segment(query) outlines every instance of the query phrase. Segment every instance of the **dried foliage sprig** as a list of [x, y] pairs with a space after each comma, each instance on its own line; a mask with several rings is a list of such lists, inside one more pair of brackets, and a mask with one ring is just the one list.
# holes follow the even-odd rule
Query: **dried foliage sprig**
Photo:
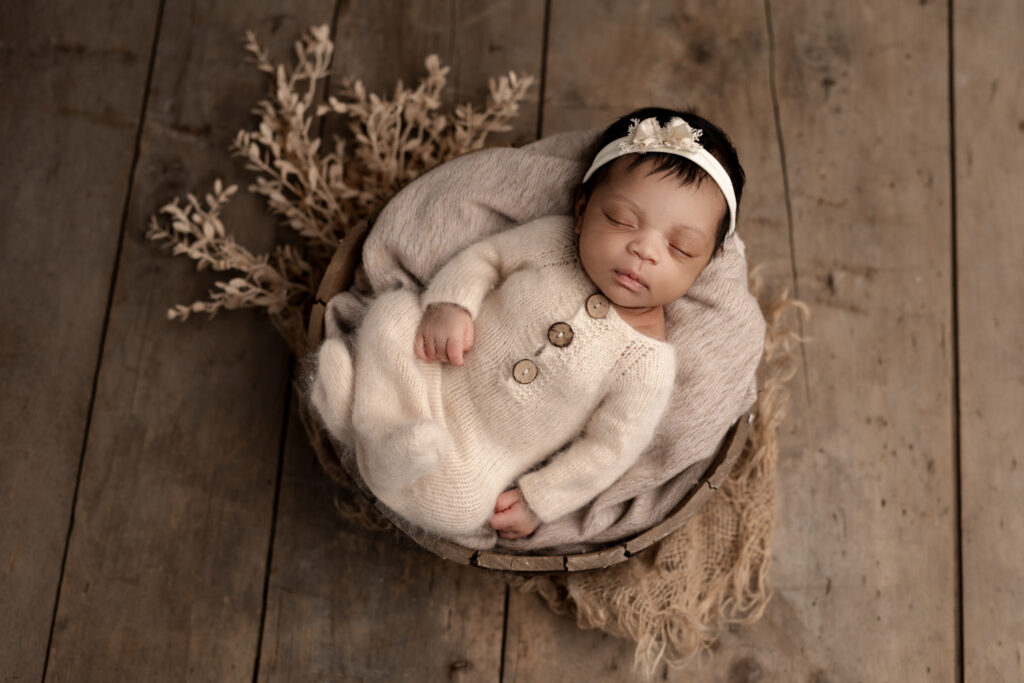
[[292, 302], [313, 292], [316, 283], [310, 266], [292, 245], [277, 244], [272, 254], [255, 255], [236, 241], [225, 229], [220, 219], [221, 210], [237, 190], [237, 185], [224, 187], [221, 180], [216, 179], [212, 193], [206, 195], [202, 204], [194, 194], [188, 194], [184, 203], [177, 198], [160, 209], [161, 213], [169, 217], [169, 228], [153, 217], [146, 237], [166, 243], [175, 255], [184, 254], [194, 259], [198, 270], [209, 268], [216, 271], [238, 270], [246, 275], [214, 283], [209, 300], [192, 302], [189, 306], [177, 304], [167, 311], [168, 319], [187, 320], [192, 313], [206, 312], [212, 317], [218, 310], [257, 307], [265, 308], [274, 324], [286, 339], [300, 339], [304, 334], [302, 318], [287, 310]]
[[[449, 71], [434, 54], [425, 59], [427, 74], [413, 90], [398, 82], [391, 100], [368, 92], [360, 80], [344, 79], [338, 93], [316, 107], [317, 87], [328, 74], [334, 46], [324, 25], [314, 27], [295, 44], [295, 63], [291, 69], [282, 64], [274, 65], [251, 31], [247, 32], [245, 46], [257, 68], [272, 79], [271, 93], [253, 109], [260, 122], [253, 130], [240, 129], [231, 150], [245, 159], [245, 168], [256, 175], [247, 190], [263, 197], [271, 211], [304, 241], [304, 249], [280, 242], [271, 254], [253, 255], [226, 232], [219, 215], [238, 187], [217, 181], [203, 203], [189, 193], [184, 201], [175, 198], [150, 219], [147, 237], [195, 260], [199, 270], [238, 271], [238, 276], [216, 283], [207, 300], [173, 306], [168, 312], [169, 319], [185, 320], [193, 313], [205, 312], [212, 316], [222, 309], [263, 308], [295, 353], [305, 352], [305, 319], [318, 283], [337, 244], [348, 231], [364, 226], [400, 188], [437, 164], [483, 147], [489, 134], [510, 130], [509, 120], [515, 116], [534, 78], [513, 73], [489, 81], [489, 96], [482, 110], [463, 103], [448, 113], [442, 111], [442, 95]], [[342, 116], [349, 139], [336, 138], [327, 150], [318, 134], [327, 116]]]

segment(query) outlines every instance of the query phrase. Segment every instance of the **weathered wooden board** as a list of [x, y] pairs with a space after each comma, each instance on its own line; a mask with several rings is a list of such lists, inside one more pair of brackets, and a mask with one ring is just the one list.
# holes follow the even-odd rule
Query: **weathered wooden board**
[[[749, 651], [767, 679], [805, 680], [814, 673], [832, 680], [955, 680], [957, 676], [957, 593], [953, 415], [953, 344], [947, 6], [941, 3], [890, 3], [875, 0], [859, 3], [768, 3], [774, 35], [778, 111], [788, 173], [799, 295], [812, 305], [806, 350], [808, 399], [780, 465], [780, 521], [774, 546], [774, 600], [763, 622], [764, 644]], [[771, 647], [774, 629], [787, 635], [779, 647]]]
[[0, 575], [0, 680], [41, 680], [67, 536], [129, 180], [158, 7], [155, 1], [80, 3], [60, 0], [50, 3], [10, 3], [0, 10], [0, 79], [5, 93], [0, 98], [0, 148], [3, 158], [0, 186], [0, 259], [0, 318], [4, 330], [0, 346]]
[[[954, 4], [958, 272], [951, 272], [946, 4], [730, 3], [711, 13], [700, 3], [552, 3], [544, 132], [602, 125], [624, 110], [649, 103], [694, 104], [733, 135], [749, 176], [740, 225], [752, 263], [767, 263], [769, 280], [783, 285], [792, 271], [779, 144], [784, 142], [800, 294], [812, 302], [807, 380], [798, 377], [782, 453], [772, 601], [761, 623], [727, 632], [708, 665], [670, 680], [950, 680], [957, 676], [951, 278], [958, 274], [965, 680], [1020, 678], [1019, 549], [1024, 541], [1017, 502], [1024, 493], [1013, 430], [1020, 395], [1021, 283], [1013, 258], [1022, 252], [1016, 182], [1021, 174], [1020, 8], [991, 1]], [[86, 453], [49, 666], [53, 680], [250, 679], [256, 658], [287, 367], [286, 351], [261, 316], [235, 313], [182, 326], [163, 321], [165, 307], [205, 295], [188, 261], [162, 255], [141, 238], [146, 216], [175, 193], [205, 189], [215, 176], [242, 177], [225, 148], [263, 88], [261, 77], [243, 63], [239, 37], [251, 25], [283, 48], [308, 24], [330, 20], [334, 2], [260, 11], [255, 4], [207, 7], [168, 0]], [[41, 678], [90, 399], [158, 4], [8, 9], [0, 28], [1, 71], [8, 93], [0, 107], [6, 165], [0, 244], [4, 326], [0, 375], [7, 390], [0, 404], [0, 610], [3, 614], [0, 678]], [[408, 546], [339, 522], [329, 502], [334, 490], [317, 469], [294, 420], [290, 423], [259, 669], [261, 678], [419, 677], [416, 660], [455, 679], [497, 678], [503, 593], [478, 570], [451, 568]], [[342, 4], [335, 74], [363, 75], [371, 87], [389, 91], [396, 77], [418, 78], [426, 52], [437, 50], [452, 67], [450, 103], [476, 97], [484, 76], [512, 68], [541, 71], [511, 55], [541, 53], [543, 2], [528, 6], [538, 31], [511, 28], [512, 4]], [[507, 680], [631, 680], [632, 646], [553, 615], [534, 596], [511, 593], [503, 666]], [[256, 251], [271, 244], [272, 223], [254, 201], [238, 197], [225, 218]], [[766, 9], [774, 32], [780, 139], [774, 126]], [[538, 120], [531, 109], [510, 140], [529, 140]]]
[[634, 681], [643, 680], [633, 668], [634, 643], [617, 638], [596, 630], [581, 630], [567, 617], [554, 614], [537, 594], [526, 594], [513, 590], [510, 594], [502, 683], [529, 683], [535, 681]]
[[446, 106], [468, 102], [483, 105], [486, 100], [488, 79], [514, 71], [536, 76], [535, 86], [524, 101], [513, 131], [490, 139], [489, 144], [508, 143], [523, 144], [536, 138], [545, 15], [544, 2], [540, 0], [498, 0], [484, 3], [453, 0], [433, 0], [411, 3], [400, 0], [365, 0], [343, 4], [336, 28], [337, 44], [333, 69], [335, 76], [359, 77], [370, 91], [391, 95], [398, 80], [414, 87], [425, 74], [424, 59], [431, 53], [439, 54], [443, 65], [450, 66], [448, 85], [442, 96]]
[[261, 649], [259, 681], [363, 680], [367, 681], [430, 680], [496, 680], [501, 654], [505, 588], [500, 578], [478, 569], [441, 560], [392, 533], [371, 531], [340, 519], [332, 500], [340, 492], [319, 467], [294, 408], [288, 427], [286, 456], [274, 540], [273, 563]]
[[[599, 12], [588, 2], [559, 2], [552, 5], [549, 30], [548, 61], [543, 118], [545, 134], [584, 127], [601, 127], [631, 110], [648, 104], [694, 109], [720, 125], [736, 143], [748, 180], [740, 211], [740, 232], [747, 246], [749, 262], [763, 264], [766, 278], [776, 287], [790, 286], [792, 270], [782, 176], [769, 81], [769, 46], [763, 7], [733, 1], [706, 13], [697, 3], [603, 3]], [[633, 644], [595, 631], [579, 631], [568, 618], [551, 616], [534, 595], [510, 594], [505, 670], [508, 680], [561, 680], [634, 681]], [[705, 674], [710, 681], [723, 679], [716, 669], [685, 673], [661, 670], [670, 680], [688, 680]], [[731, 653], [726, 651], [719, 657], [727, 671]]]
[[[176, 193], [207, 190], [215, 177], [238, 178], [241, 165], [229, 156], [228, 145], [266, 87], [265, 77], [246, 61], [240, 44], [245, 28], [254, 27], [279, 54], [290, 54], [291, 41], [310, 24], [328, 21], [334, 6], [330, 0], [292, 2], [287, 15], [280, 15], [278, 3], [253, 1], [242, 5], [232, 2], [165, 2], [140, 152], [119, 266], [50, 655], [47, 679], [80, 681], [251, 680], [255, 662], [288, 380], [288, 351], [261, 313], [237, 313], [180, 324], [164, 320], [168, 306], [204, 296], [211, 278], [199, 282], [188, 259], [170, 257], [144, 239], [146, 218]], [[224, 217], [242, 243], [261, 253], [271, 245], [275, 222], [255, 200], [239, 196]]]
[[956, 142], [956, 212], [961, 444], [960, 462], [962, 505], [964, 678], [971, 681], [1024, 680], [1024, 587], [1021, 582], [1024, 559], [1024, 450], [1021, 446], [1021, 408], [1024, 404], [1024, 226], [1024, 202], [1020, 189], [1024, 171], [1024, 93], [1019, 66], [1024, 62], [1024, 4], [1007, 0], [955, 4], [953, 45]]
[[[407, 542], [396, 546], [394, 540], [341, 522], [330, 500], [335, 490], [314, 462], [300, 424], [294, 420], [289, 426], [260, 661], [261, 681], [327, 679], [362, 680], [496, 680], [500, 671], [505, 589], [498, 578], [478, 569], [441, 561]], [[435, 52], [452, 68], [445, 103], [484, 102], [486, 77], [513, 70], [540, 74], [544, 14], [542, 1], [525, 3], [499, 2], [485, 5], [443, 2], [407, 3], [389, 2], [345, 4], [341, 7], [336, 28], [337, 49], [332, 69], [335, 78], [345, 75], [361, 78], [368, 89], [390, 95], [398, 78], [412, 85], [422, 76], [425, 55]], [[507, 140], [532, 140], [536, 125], [536, 105], [527, 104]], [[387, 59], [380, 59], [382, 45], [387, 46]]]

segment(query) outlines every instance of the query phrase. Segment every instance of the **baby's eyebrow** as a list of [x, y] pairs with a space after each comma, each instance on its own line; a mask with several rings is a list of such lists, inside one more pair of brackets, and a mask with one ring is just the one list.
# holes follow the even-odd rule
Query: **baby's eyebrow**
[[696, 236], [701, 238], [705, 237], [704, 233], [697, 228], [689, 224], [677, 224], [672, 227], [671, 231], [672, 237], [679, 237], [686, 233], [692, 233]]
[[641, 207], [634, 201], [628, 197], [622, 194], [617, 193], [613, 193], [609, 195], [609, 199], [621, 201], [629, 205], [629, 207], [639, 214], [643, 214]]

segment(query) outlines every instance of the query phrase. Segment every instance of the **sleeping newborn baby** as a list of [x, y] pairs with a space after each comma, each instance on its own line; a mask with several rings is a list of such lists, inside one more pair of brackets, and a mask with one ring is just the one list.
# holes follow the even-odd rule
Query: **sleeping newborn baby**
[[439, 270], [423, 294], [399, 289], [374, 300], [356, 336], [354, 363], [343, 341], [328, 338], [320, 349], [310, 398], [334, 438], [354, 444], [360, 475], [379, 500], [411, 523], [471, 548], [493, 547], [497, 534], [510, 539], [526, 537], [542, 525], [581, 508], [616, 481], [648, 446], [669, 400], [675, 376], [674, 349], [666, 340], [664, 305], [684, 296], [733, 230], [744, 177], [732, 144], [716, 126], [692, 113], [644, 108], [617, 121], [599, 138], [598, 151], [577, 192], [574, 216], [549, 216], [494, 235], [468, 247]]

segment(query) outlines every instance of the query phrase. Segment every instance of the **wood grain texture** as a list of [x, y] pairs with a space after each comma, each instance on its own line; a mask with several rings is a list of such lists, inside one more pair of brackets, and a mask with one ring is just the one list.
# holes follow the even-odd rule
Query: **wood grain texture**
[[[288, 351], [263, 315], [251, 312], [171, 324], [163, 315], [170, 305], [204, 296], [211, 279], [199, 280], [189, 259], [170, 257], [144, 238], [146, 218], [177, 193], [206, 190], [216, 176], [237, 177], [240, 165], [226, 151], [238, 127], [246, 123], [253, 103], [265, 92], [266, 78], [247, 63], [240, 42], [246, 28], [255, 28], [278, 54], [289, 54], [291, 43], [308, 25], [329, 19], [334, 4], [312, 0], [292, 4], [288, 16], [279, 16], [275, 3], [167, 2], [164, 10], [144, 130], [103, 357], [50, 656], [47, 680], [100, 681], [252, 680], [255, 660], [288, 378]], [[273, 243], [275, 222], [253, 198], [239, 197], [225, 213], [225, 221], [242, 243], [261, 253]]]
[[129, 180], [158, 8], [157, 1], [82, 3], [59, 1], [51, 3], [11, 3], [0, 10], [0, 79], [5, 93], [0, 98], [0, 147], [3, 159], [0, 192], [3, 220], [0, 224], [0, 319], [3, 323], [0, 357], [0, 569], [0, 680], [41, 680], [67, 536]]
[[[496, 680], [500, 669], [505, 590], [500, 578], [480, 569], [443, 561], [413, 546], [407, 539], [397, 547], [392, 539], [342, 523], [330, 502], [333, 490], [312, 460], [302, 428], [294, 420], [289, 428], [270, 579], [260, 667], [261, 681], [328, 679], [337, 680]], [[414, 84], [423, 74], [423, 59], [434, 51], [452, 68], [445, 106], [468, 101], [483, 103], [487, 77], [514, 69], [540, 75], [543, 28], [543, 1], [523, 3], [401, 2], [354, 2], [341, 5], [336, 28], [337, 46], [332, 73], [361, 78], [369, 90], [391, 94], [397, 79]], [[523, 113], [506, 139], [531, 140], [536, 132], [536, 104], [525, 103]], [[381, 46], [387, 46], [386, 59], [381, 59]]]
[[776, 591], [762, 620], [750, 628], [729, 630], [702, 675], [709, 680], [957, 680], [957, 598], [954, 482], [951, 232], [947, 23], [944, 5], [780, 3], [766, 3], [774, 35], [777, 108], [790, 190], [798, 295], [811, 304], [804, 386], [794, 386], [793, 403], [780, 457], [779, 506], [771, 580]]
[[1024, 204], [1019, 186], [1024, 175], [1024, 92], [1019, 69], [1005, 66], [1024, 64], [1024, 7], [1018, 2], [992, 0], [972, 3], [954, 3], [954, 91], [956, 135], [957, 260], [960, 384], [964, 659], [965, 681], [1024, 680], [1024, 590], [1021, 580], [1024, 557], [1024, 521], [1021, 504], [1024, 499], [1024, 450], [1020, 446], [1021, 408], [1024, 404], [1024, 270], [1020, 267], [1024, 251]]
[[315, 458], [296, 414], [288, 424], [288, 440], [275, 537], [274, 555], [260, 659], [259, 681], [359, 681], [496, 680], [500, 663], [505, 589], [500, 578], [480, 569], [442, 560], [396, 534], [368, 531], [355, 522], [341, 521], [332, 501], [340, 490], [325, 476]]
[[[146, 218], [175, 194], [206, 189], [215, 177], [248, 180], [226, 148], [265, 86], [240, 49], [243, 29], [252, 26], [283, 56], [305, 26], [330, 20], [335, 2], [203, 4], [167, 0], [122, 252], [117, 247], [159, 3], [157, 1], [4, 7], [0, 30], [2, 199], [0, 405], [0, 679], [40, 680], [59, 587], [49, 680], [250, 680], [259, 647], [260, 679], [388, 679], [495, 680], [502, 665], [506, 680], [632, 681], [632, 645], [554, 615], [533, 595], [510, 594], [505, 652], [500, 649], [504, 592], [484, 571], [441, 563], [409, 544], [341, 522], [330, 504], [335, 490], [314, 463], [300, 428], [291, 417], [274, 535], [274, 492], [287, 382], [287, 350], [261, 315], [234, 313], [180, 325], [163, 319], [167, 306], [204, 296], [211, 277], [196, 278], [189, 261], [164, 255], [142, 238]], [[953, 3], [954, 89], [948, 89], [947, 3], [721, 2], [712, 13], [700, 2], [552, 0], [543, 133], [603, 124], [643, 104], [694, 105], [732, 135], [749, 176], [739, 225], [752, 263], [765, 264], [769, 283], [793, 286], [812, 306], [804, 376], [797, 378], [782, 443], [772, 601], [760, 623], [727, 631], [704, 666], [658, 673], [668, 680], [957, 680], [956, 524], [963, 526], [964, 680], [1016, 680], [1022, 676], [1020, 466], [1016, 411], [1022, 403], [1021, 233], [1019, 180], [1022, 175], [1021, 8], [1008, 0]], [[544, 3], [372, 2], [341, 2], [335, 75], [362, 75], [371, 89], [391, 92], [395, 78], [416, 81], [431, 50], [453, 67], [449, 103], [481, 97], [485, 77], [512, 68], [540, 74]], [[256, 252], [272, 245], [275, 221], [243, 191], [224, 218]], [[952, 278], [957, 277], [962, 516], [955, 518]], [[956, 105], [957, 273], [952, 271], [949, 94]], [[57, 587], [86, 428], [88, 436], [64, 582]], [[508, 141], [529, 141], [539, 120], [530, 108]], [[264, 574], [270, 541], [274, 542], [266, 619], [260, 632]], [[773, 112], [768, 17], [774, 30], [778, 131]], [[788, 173], [795, 254], [790, 249], [783, 170]], [[91, 424], [88, 410], [100, 350], [102, 360]], [[105, 328], [107, 296], [116, 272], [113, 308]]]
[[[570, 619], [553, 613], [536, 594], [513, 591], [510, 594], [502, 683], [531, 683], [535, 681], [597, 682], [612, 681], [637, 681], [644, 680], [633, 669], [633, 643], [596, 630], [580, 630]], [[664, 680], [660, 675], [654, 680]]]
[[[765, 277], [775, 287], [791, 287], [792, 270], [784, 192], [769, 82], [769, 44], [763, 8], [748, 2], [727, 2], [711, 13], [699, 2], [663, 3], [566, 2], [552, 2], [543, 118], [545, 134], [584, 127], [603, 127], [630, 110], [649, 105], [692, 108], [720, 125], [734, 141], [747, 175], [738, 228], [747, 246], [749, 263], [762, 264]], [[633, 681], [637, 675], [632, 669], [633, 644], [593, 631], [579, 631], [568, 618], [551, 616], [534, 595], [510, 594], [505, 671], [513, 680]], [[705, 667], [686, 672], [661, 670], [671, 680], [721, 680], [725, 674]], [[728, 674], [731, 651], [722, 651], [717, 658]], [[715, 495], [709, 489], [697, 495]]]
[[442, 101], [447, 106], [469, 102], [482, 107], [486, 100], [488, 79], [513, 71], [534, 75], [538, 80], [523, 102], [512, 131], [489, 138], [488, 144], [527, 143], [536, 138], [545, 6], [544, 0], [497, 0], [484, 3], [473, 0], [428, 0], [412, 3], [401, 0], [357, 0], [342, 4], [336, 29], [337, 44], [333, 72], [360, 78], [369, 91], [390, 95], [398, 80], [413, 86], [425, 75], [424, 60], [428, 54], [437, 53], [443, 64], [451, 67]]
[[[956, 680], [957, 670], [957, 591], [954, 493], [951, 229], [947, 19], [946, 5], [933, 3], [896, 4], [875, 1], [861, 3], [769, 2], [776, 49], [777, 102], [788, 173], [799, 294], [811, 307], [805, 405], [794, 411], [799, 429], [782, 459], [773, 582], [777, 590], [761, 631], [766, 636], [756, 660], [769, 679], [806, 679], [818, 669], [831, 680]], [[772, 629], [784, 629], [788, 639], [782, 650], [769, 650]]]

